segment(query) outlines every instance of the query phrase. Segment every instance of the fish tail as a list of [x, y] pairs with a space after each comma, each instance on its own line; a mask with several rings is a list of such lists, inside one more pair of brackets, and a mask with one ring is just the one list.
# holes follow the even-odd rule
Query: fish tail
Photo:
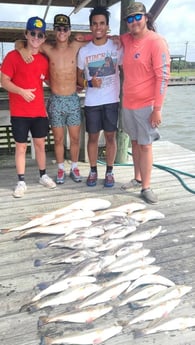
[[4, 234], [10, 232], [10, 229], [0, 229], [0, 233]]
[[38, 328], [39, 328], [48, 323], [48, 318], [45, 316], [40, 316], [38, 322]]
[[38, 249], [43, 249], [47, 247], [49, 245], [45, 242], [38, 242], [37, 241], [36, 246]]
[[32, 303], [28, 305], [27, 310], [29, 313], [32, 313], [38, 310], [38, 307], [36, 306], [37, 305]]
[[47, 288], [49, 288], [47, 287], [51, 284], [48, 282], [42, 282], [38, 284], [37, 285], [37, 286], [39, 289], [41, 291]]
[[23, 312], [28, 310], [29, 304], [25, 304], [21, 306], [19, 310], [19, 312]]
[[34, 267], [37, 267], [42, 266], [42, 261], [40, 259], [36, 259], [34, 262]]
[[52, 338], [46, 337], [47, 336], [42, 336], [41, 338], [40, 345], [51, 345], [52, 343]]
[[142, 306], [142, 305], [138, 303], [134, 302], [130, 302], [129, 305], [131, 308], [131, 309], [135, 310], [143, 307]]
[[144, 336], [144, 331], [140, 329], [135, 329], [133, 332], [134, 338], [139, 338]]

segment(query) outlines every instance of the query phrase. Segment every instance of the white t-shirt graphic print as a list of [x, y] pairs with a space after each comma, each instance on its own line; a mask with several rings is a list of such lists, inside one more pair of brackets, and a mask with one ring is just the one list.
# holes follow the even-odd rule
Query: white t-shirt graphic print
[[119, 102], [120, 86], [119, 65], [123, 64], [122, 63], [122, 56], [123, 52], [122, 49], [117, 49], [117, 45], [113, 43], [112, 39], [108, 39], [104, 45], [96, 45], [92, 42], [81, 48], [78, 55], [78, 68], [84, 71], [86, 81], [87, 80], [91, 80], [93, 76], [101, 78], [102, 84], [100, 88], [96, 88], [88, 87], [86, 91], [85, 105], [90, 106], [94, 106], [104, 104], [114, 103]]

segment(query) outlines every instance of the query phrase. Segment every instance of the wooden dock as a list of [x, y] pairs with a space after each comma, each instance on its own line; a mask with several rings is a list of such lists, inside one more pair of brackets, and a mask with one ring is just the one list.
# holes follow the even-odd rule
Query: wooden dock
[[[36, 243], [48, 241], [52, 236], [35, 236], [15, 241], [16, 232], [0, 233], [0, 345], [39, 345], [41, 335], [48, 334], [55, 334], [56, 328], [60, 334], [64, 329], [79, 330], [84, 330], [92, 327], [104, 325], [108, 322], [122, 321], [127, 322], [140, 311], [134, 311], [127, 305], [94, 321], [91, 325], [72, 324], [50, 325], [45, 328], [38, 329], [37, 322], [40, 315], [47, 315], [49, 311], [44, 309], [34, 313], [20, 310], [21, 306], [29, 302], [34, 295], [38, 292], [37, 285], [42, 282], [52, 282], [65, 272], [66, 265], [45, 265], [38, 267], [34, 267], [34, 259], [43, 259], [59, 253], [59, 249], [46, 248], [41, 250], [37, 248]], [[152, 256], [156, 258], [155, 264], [161, 267], [158, 273], [178, 284], [192, 285], [192, 290], [182, 298], [181, 303], [171, 312], [169, 316], [190, 316], [195, 317], [195, 203], [195, 195], [184, 188], [177, 178], [168, 172], [154, 167], [152, 177], [152, 187], [159, 197], [159, 204], [154, 206], [146, 204], [147, 208], [158, 210], [165, 215], [164, 219], [149, 222], [142, 226], [144, 230], [162, 224], [162, 231], [157, 237], [144, 243], [144, 247], [149, 248]], [[28, 189], [23, 199], [13, 199], [12, 194], [16, 181], [14, 155], [0, 157], [0, 229], [7, 229], [24, 224], [31, 218], [61, 208], [74, 202], [86, 198], [102, 198], [110, 201], [112, 207], [132, 202], [142, 202], [138, 191], [124, 192], [119, 188], [132, 177], [133, 171], [131, 156], [128, 165], [115, 166], [114, 170], [116, 183], [113, 188], [103, 188], [103, 180], [105, 169], [104, 163], [98, 165], [99, 180], [96, 187], [87, 187], [85, 182], [89, 171], [88, 163], [79, 162], [79, 167], [83, 177], [83, 182], [76, 184], [68, 176], [64, 185], [59, 186], [54, 190], [48, 190], [38, 184], [38, 172], [35, 161], [28, 155], [26, 171], [26, 181]], [[102, 344], [107, 345], [195, 345], [195, 328], [190, 328], [184, 330], [159, 333], [135, 339], [131, 327], [124, 327], [121, 333]], [[160, 141], [154, 144], [154, 163], [185, 172], [194, 176], [195, 172], [195, 152], [185, 149], [178, 145], [168, 142]], [[53, 154], [49, 152], [47, 156], [47, 173], [54, 178], [57, 170]], [[195, 192], [195, 179], [189, 176], [179, 175], [191, 190]], [[66, 160], [65, 164], [68, 173], [71, 165]], [[142, 328], [146, 323], [135, 325]]]

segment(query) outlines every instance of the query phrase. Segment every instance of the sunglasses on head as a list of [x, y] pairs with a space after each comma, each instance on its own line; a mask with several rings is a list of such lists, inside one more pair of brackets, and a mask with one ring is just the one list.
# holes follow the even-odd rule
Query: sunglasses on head
[[30, 31], [30, 35], [33, 37], [37, 37], [39, 39], [43, 39], [44, 38], [44, 34], [40, 32], [41, 33], [37, 33], [34, 31]]
[[61, 32], [67, 32], [71, 29], [67, 26], [56, 26], [55, 29], [56, 31]]
[[128, 16], [126, 20], [127, 20], [127, 24], [128, 22], [129, 24], [134, 22], [134, 19], [136, 21], [140, 21], [142, 19], [143, 15], [144, 14], [134, 14], [136, 15]]

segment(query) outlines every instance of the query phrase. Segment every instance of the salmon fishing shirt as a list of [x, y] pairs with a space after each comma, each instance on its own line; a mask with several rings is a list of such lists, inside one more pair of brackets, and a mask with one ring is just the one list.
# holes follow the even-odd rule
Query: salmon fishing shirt
[[33, 55], [34, 59], [32, 63], [27, 64], [22, 58], [19, 52], [14, 50], [7, 54], [3, 61], [1, 71], [10, 78], [13, 83], [18, 86], [25, 89], [37, 89], [34, 91], [35, 99], [29, 103], [21, 96], [15, 93], [9, 93], [9, 100], [10, 112], [11, 116], [26, 117], [47, 117], [45, 106], [44, 98], [43, 81], [48, 79], [48, 62], [47, 58], [40, 53]]
[[130, 33], [126, 33], [120, 36], [124, 48], [123, 67], [124, 72], [123, 91], [123, 108], [132, 109], [139, 109], [147, 106], [151, 106], [161, 107], [165, 96], [170, 72], [170, 57], [168, 47], [165, 39], [153, 31], [149, 31], [142, 39], [135, 39]]

